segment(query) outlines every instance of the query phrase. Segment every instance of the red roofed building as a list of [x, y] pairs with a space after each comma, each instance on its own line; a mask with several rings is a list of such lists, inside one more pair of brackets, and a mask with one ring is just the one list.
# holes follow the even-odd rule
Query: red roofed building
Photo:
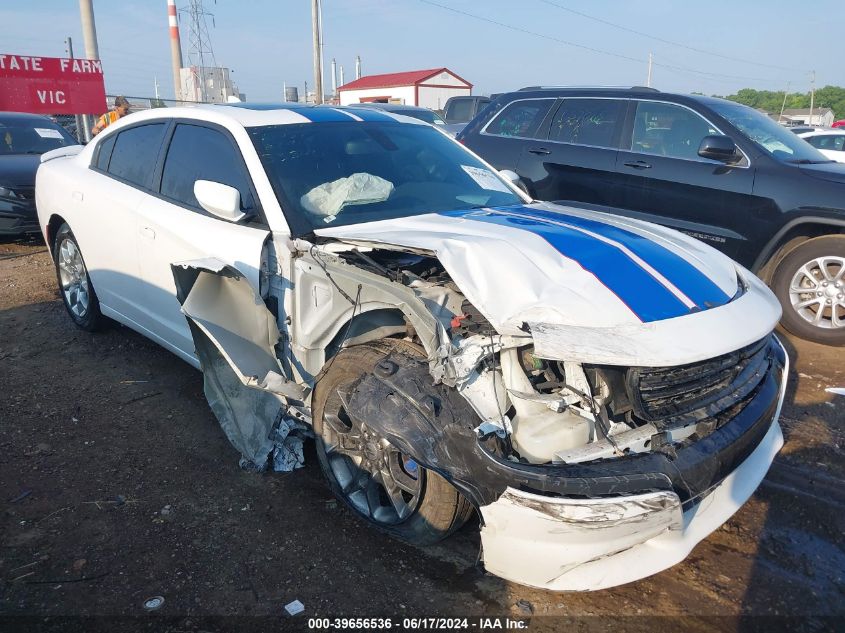
[[365, 76], [339, 87], [338, 91], [341, 105], [346, 105], [369, 102], [381, 102], [420, 106], [435, 109], [443, 109], [447, 99], [453, 96], [466, 96], [471, 94], [472, 84], [446, 68], [433, 69]]

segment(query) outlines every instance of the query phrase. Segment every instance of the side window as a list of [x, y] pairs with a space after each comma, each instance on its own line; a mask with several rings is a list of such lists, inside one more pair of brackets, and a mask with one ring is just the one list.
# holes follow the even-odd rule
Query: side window
[[485, 133], [493, 135], [511, 137], [534, 137], [539, 127], [555, 100], [551, 99], [534, 99], [516, 101], [506, 106], [486, 128]]
[[107, 171], [112, 152], [117, 135], [113, 134], [99, 144], [99, 146], [95, 163], [95, 167], [103, 171]]
[[240, 155], [229, 139], [219, 131], [189, 124], [178, 124], [175, 130], [165, 159], [160, 190], [161, 194], [175, 201], [199, 209], [200, 207], [193, 193], [195, 181], [202, 179], [216, 182], [234, 187], [240, 192], [242, 210], [246, 211], [254, 208], [255, 204]]
[[615, 132], [624, 115], [626, 102], [620, 100], [604, 99], [566, 99], [555, 114], [550, 126], [549, 139], [560, 142], [610, 148], [618, 147], [615, 141]]
[[115, 141], [108, 166], [108, 173], [134, 184], [147, 187], [154, 168], [166, 126], [164, 122], [130, 128], [119, 133]]
[[702, 117], [689, 109], [673, 104], [644, 101], [638, 101], [634, 122], [631, 147], [631, 151], [688, 159], [699, 159], [698, 151], [701, 141], [706, 136], [720, 133]]
[[845, 135], [821, 135], [819, 136], [813, 136], [803, 139], [805, 140], [815, 147], [819, 149], [841, 151], [843, 150], [843, 144], [845, 141]]

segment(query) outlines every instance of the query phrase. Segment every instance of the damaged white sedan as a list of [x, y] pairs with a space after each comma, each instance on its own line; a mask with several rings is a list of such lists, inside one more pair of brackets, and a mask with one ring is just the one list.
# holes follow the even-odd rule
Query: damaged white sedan
[[581, 209], [533, 202], [473, 154], [425, 123], [368, 108], [246, 106], [157, 109], [124, 118], [83, 148], [66, 148], [43, 155], [35, 189], [40, 222], [55, 261], [62, 296], [73, 322], [92, 330], [107, 316], [137, 330], [203, 371], [208, 403], [246, 466], [261, 470], [285, 458], [287, 433], [314, 433], [320, 464], [333, 491], [353, 512], [395, 536], [417, 544], [433, 543], [457, 529], [473, 511], [479, 512], [485, 569], [519, 583], [555, 590], [596, 590], [651, 575], [684, 559], [694, 545], [726, 521], [753, 494], [783, 442], [778, 423], [788, 359], [772, 332], [781, 314], [777, 300], [757, 278], [712, 248], [669, 229]]

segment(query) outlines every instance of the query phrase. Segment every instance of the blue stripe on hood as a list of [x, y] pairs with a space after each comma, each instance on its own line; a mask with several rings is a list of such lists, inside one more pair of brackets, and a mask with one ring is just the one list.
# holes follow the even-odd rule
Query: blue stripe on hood
[[[577, 262], [613, 292], [643, 322], [656, 321], [680, 316], [726, 303], [730, 298], [704, 274], [681, 257], [649, 239], [611, 225], [564, 214], [525, 207], [508, 207], [496, 209], [449, 211], [442, 215], [496, 224], [530, 232], [540, 236], [564, 256]], [[577, 229], [586, 230], [623, 245], [661, 274], [693, 302], [697, 307], [690, 308], [650, 273], [619, 248], [587, 234]]]

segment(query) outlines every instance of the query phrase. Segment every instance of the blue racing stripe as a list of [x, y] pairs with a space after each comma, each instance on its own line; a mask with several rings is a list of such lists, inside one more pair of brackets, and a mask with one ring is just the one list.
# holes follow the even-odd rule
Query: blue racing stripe
[[702, 310], [725, 304], [732, 298], [702, 272], [686, 260], [670, 250], [648, 238], [618, 227], [598, 221], [570, 215], [565, 213], [525, 207], [511, 209], [519, 214], [566, 223], [585, 229], [622, 244], [659, 272]]
[[650, 274], [619, 249], [574, 229], [553, 224], [541, 218], [516, 217], [491, 209], [483, 210], [445, 212], [443, 215], [490, 223], [531, 232], [541, 237], [564, 256], [575, 261], [592, 274], [624, 303], [643, 322], [657, 321], [690, 314], [689, 308]]
[[351, 114], [367, 122], [396, 122], [396, 119], [387, 114], [374, 108], [361, 107], [357, 108], [351, 107], [347, 111]]
[[295, 111], [312, 122], [354, 122], [354, 119], [340, 111], [331, 107], [320, 106], [297, 108]]

